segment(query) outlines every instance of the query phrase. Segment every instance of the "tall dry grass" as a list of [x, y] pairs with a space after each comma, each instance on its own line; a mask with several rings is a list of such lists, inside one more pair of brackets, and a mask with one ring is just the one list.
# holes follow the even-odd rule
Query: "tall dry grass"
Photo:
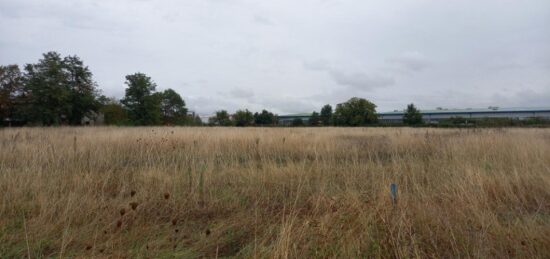
[[[550, 130], [544, 129], [465, 130], [381, 128], [126, 128], [105, 127], [101, 128], [29, 128], [0, 130], [0, 257], [190, 257], [228, 257], [322, 258], [397, 257], [549, 258], [550, 254]], [[397, 183], [399, 190], [397, 206], [391, 205], [389, 183]]]

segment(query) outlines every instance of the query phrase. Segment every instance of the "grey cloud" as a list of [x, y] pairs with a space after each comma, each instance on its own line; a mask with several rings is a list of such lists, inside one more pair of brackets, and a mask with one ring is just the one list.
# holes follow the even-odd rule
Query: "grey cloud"
[[305, 69], [315, 71], [329, 71], [331, 70], [331, 66], [330, 62], [325, 60], [319, 59], [320, 60], [302, 62]]
[[542, 55], [544, 56], [540, 56], [535, 59], [534, 62], [537, 67], [540, 67], [546, 70], [550, 70], [550, 55], [546, 56]]
[[354, 87], [354, 88], [366, 91], [381, 87], [386, 87], [395, 84], [395, 79], [389, 77], [378, 75], [368, 75], [364, 73], [348, 73], [340, 71], [330, 71], [331, 75], [338, 84]]
[[215, 96], [210, 96], [206, 97], [202, 96], [185, 96], [187, 104], [190, 110], [195, 112], [201, 115], [208, 115], [212, 114], [216, 111], [221, 110], [227, 110], [230, 112], [235, 110], [239, 108], [239, 104], [229, 100], [226, 98], [219, 98]]
[[229, 92], [229, 96], [231, 97], [243, 99], [249, 99], [253, 97], [254, 97], [254, 92], [250, 90], [241, 88], [234, 88]]
[[18, 18], [22, 16], [23, 16], [23, 12], [25, 8], [25, 7], [22, 2], [16, 1], [6, 1], [4, 2], [0, 2], [0, 15], [5, 17], [12, 18]]
[[539, 90], [525, 89], [513, 92], [512, 94], [506, 95], [498, 93], [493, 96], [494, 103], [506, 106], [517, 107], [550, 107], [550, 86], [549, 84], [547, 90]]
[[511, 71], [525, 68], [525, 66], [521, 64], [514, 62], [503, 62], [501, 63], [488, 66], [488, 69], [491, 69], [495, 71], [507, 71], [505, 70]]
[[410, 51], [402, 53], [398, 56], [389, 59], [388, 61], [393, 64], [397, 65], [399, 68], [411, 71], [420, 71], [424, 69], [429, 66], [429, 62], [425, 55], [417, 51]]
[[[395, 98], [380, 98], [378, 103], [398, 109], [404, 107], [405, 103], [415, 103], [420, 109], [433, 109], [438, 107], [449, 108], [485, 108], [490, 106], [509, 107], [548, 107], [550, 98], [550, 86], [548, 90], [543, 90], [521, 89], [507, 92], [491, 94], [483, 94], [460, 90], [446, 90], [438, 91], [428, 94], [418, 94], [409, 96], [408, 102], [401, 103], [396, 101], [406, 98], [406, 95], [400, 94], [393, 96]], [[392, 110], [386, 107], [385, 110]]]
[[395, 79], [389, 76], [374, 74], [371, 75], [363, 72], [348, 72], [337, 68], [328, 61], [323, 59], [319, 60], [303, 62], [303, 65], [305, 69], [313, 71], [318, 71], [327, 72], [331, 77], [337, 84], [351, 87], [357, 89], [365, 91], [371, 90], [375, 88], [385, 87], [390, 86], [395, 84]]
[[232, 113], [240, 109], [248, 109], [254, 112], [266, 109], [279, 114], [284, 114], [300, 112], [310, 112], [318, 109], [318, 105], [310, 100], [302, 98], [297, 98], [288, 96], [284, 97], [272, 96], [261, 96], [232, 99], [228, 99], [226, 95], [219, 96], [202, 97], [192, 96], [186, 97], [188, 105], [192, 111], [196, 111], [203, 115], [210, 115], [219, 110], [226, 110], [231, 113]]
[[255, 15], [253, 18], [253, 22], [258, 23], [256, 24], [267, 25], [273, 25], [273, 22], [269, 19], [266, 17], [258, 15]]
[[312, 111], [317, 109], [315, 103], [308, 99], [290, 96], [286, 96], [268, 95], [264, 96], [260, 95], [256, 95], [250, 90], [239, 88], [235, 88], [228, 93], [234, 99], [240, 100], [235, 107], [238, 109], [242, 109], [246, 108], [255, 111], [259, 111], [263, 109], [267, 109], [280, 114]]
[[353, 89], [345, 89], [345, 91], [342, 89], [333, 90], [326, 92], [322, 93], [318, 93], [307, 97], [306, 99], [312, 103], [316, 104], [318, 110], [325, 104], [335, 105], [346, 101], [352, 97], [365, 97], [364, 92]]
[[273, 110], [280, 114], [294, 113], [301, 112], [310, 112], [316, 110], [318, 110], [318, 106], [308, 100], [301, 98], [291, 97], [287, 96], [285, 97], [265, 97], [260, 99], [256, 104], [261, 107], [268, 109]]

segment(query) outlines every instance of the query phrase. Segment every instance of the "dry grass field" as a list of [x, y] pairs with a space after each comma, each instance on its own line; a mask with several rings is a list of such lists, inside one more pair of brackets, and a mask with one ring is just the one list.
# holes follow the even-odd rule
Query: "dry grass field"
[[[99, 127], [95, 128], [31, 128], [0, 129], [0, 257], [70, 257], [155, 258], [162, 257], [195, 258], [209, 257], [280, 258], [539, 258], [550, 258], [550, 129], [485, 129], [481, 130], [382, 128], [189, 128], [181, 127], [131, 128]], [[392, 205], [389, 188], [392, 182], [399, 187], [397, 205]]]

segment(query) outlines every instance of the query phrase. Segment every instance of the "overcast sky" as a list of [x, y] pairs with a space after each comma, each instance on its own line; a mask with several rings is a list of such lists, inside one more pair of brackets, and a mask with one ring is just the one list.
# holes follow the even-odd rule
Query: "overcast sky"
[[342, 0], [279, 0], [273, 1], [217, 0], [0, 0], [0, 65], [35, 63], [44, 52], [55, 50], [64, 55], [79, 55], [90, 68], [99, 86], [106, 95], [121, 98], [125, 92], [124, 75], [142, 71], [153, 78], [159, 89], [173, 88], [182, 95], [190, 108], [201, 114], [208, 114], [216, 110], [246, 108], [255, 111], [265, 108], [283, 114], [319, 110], [324, 103], [336, 104], [355, 96], [366, 98], [377, 104], [379, 112], [400, 109], [412, 102], [424, 110], [437, 107], [456, 108], [498, 106], [505, 107], [523, 107], [550, 106], [550, 0], [402, 0], [398, 1]]

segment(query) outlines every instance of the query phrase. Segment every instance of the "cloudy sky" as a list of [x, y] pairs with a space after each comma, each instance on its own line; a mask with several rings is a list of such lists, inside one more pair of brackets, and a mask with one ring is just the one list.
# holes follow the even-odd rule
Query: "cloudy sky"
[[399, 109], [412, 102], [424, 109], [439, 107], [456, 108], [498, 106], [505, 107], [550, 106], [550, 0], [402, 0], [398, 1], [344, 0], [279, 0], [275, 1], [237, 0], [0, 0], [0, 65], [36, 62], [44, 52], [55, 50], [64, 55], [79, 55], [90, 68], [104, 94], [120, 98], [124, 93], [124, 76], [136, 72], [144, 72], [153, 78], [159, 89], [173, 88], [183, 96], [190, 108], [201, 114], [207, 114], [219, 109], [247, 108], [255, 111], [264, 108], [283, 114], [319, 110], [324, 103], [336, 104], [354, 96], [367, 98], [377, 104], [380, 111]]

